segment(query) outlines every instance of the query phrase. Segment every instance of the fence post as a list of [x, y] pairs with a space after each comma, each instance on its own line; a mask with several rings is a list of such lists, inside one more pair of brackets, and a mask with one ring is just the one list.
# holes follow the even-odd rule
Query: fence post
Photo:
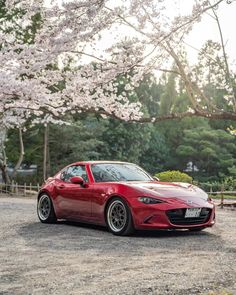
[[26, 183], [24, 183], [24, 198], [26, 195]]
[[221, 209], [223, 209], [224, 205], [224, 193], [223, 195], [224, 190], [224, 186], [222, 184], [221, 189], [221, 202], [220, 206], [221, 204]]
[[37, 187], [38, 193], [40, 189], [40, 186], [38, 182]]
[[32, 191], [32, 184], [30, 182], [30, 186], [29, 190]]
[[18, 183], [15, 184], [15, 190], [17, 196], [18, 194]]

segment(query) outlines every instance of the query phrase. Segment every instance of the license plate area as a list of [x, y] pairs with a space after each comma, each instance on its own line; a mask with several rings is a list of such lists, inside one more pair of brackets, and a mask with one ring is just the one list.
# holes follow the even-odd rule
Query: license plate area
[[185, 214], [185, 218], [195, 218], [200, 216], [201, 212], [201, 208], [187, 208]]

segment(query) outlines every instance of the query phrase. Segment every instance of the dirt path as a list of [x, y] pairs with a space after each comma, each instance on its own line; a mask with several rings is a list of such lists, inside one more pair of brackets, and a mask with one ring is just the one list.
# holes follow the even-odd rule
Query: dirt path
[[114, 294], [158, 294], [183, 295], [208, 294], [210, 290], [226, 290], [236, 295], [236, 211], [218, 209], [216, 226], [203, 232], [195, 233], [186, 231], [172, 232], [140, 232], [132, 237], [116, 237], [109, 233], [104, 228], [62, 222], [54, 225], [47, 225], [39, 223], [35, 212], [36, 201], [32, 199], [12, 198], [0, 198], [0, 295], [20, 295], [75, 294]]

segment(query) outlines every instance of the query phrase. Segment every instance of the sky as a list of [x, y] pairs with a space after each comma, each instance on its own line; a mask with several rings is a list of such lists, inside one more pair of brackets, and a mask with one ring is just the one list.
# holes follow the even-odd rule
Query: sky
[[[236, 32], [235, 34], [236, 26], [236, 1], [230, 4], [226, 4], [226, 0], [225, 2], [221, 4], [217, 11], [220, 21], [226, 46], [226, 51], [229, 56], [232, 63], [236, 63]], [[220, 38], [218, 28], [215, 21], [209, 16], [205, 15], [200, 23], [195, 24], [193, 29], [186, 41], [194, 47], [200, 48], [204, 41], [211, 39], [220, 42]], [[195, 59], [197, 51], [189, 47], [188, 49], [189, 53], [189, 57], [193, 58]], [[180, 3], [186, 2], [186, 0], [179, 0], [181, 8], [184, 5]]]
[[[187, 43], [191, 45], [186, 47], [190, 64], [196, 62], [198, 53], [197, 49], [200, 49], [205, 42], [210, 39], [214, 41], [220, 42], [220, 37], [219, 32], [216, 21], [211, 17], [209, 15], [205, 15], [202, 19], [200, 23], [196, 23], [193, 28], [186, 40]], [[234, 64], [234, 67], [236, 67], [236, 35], [235, 31], [236, 27], [236, 0], [233, 0], [232, 4], [227, 4], [225, 0], [220, 5], [216, 11], [220, 21], [223, 33], [226, 51], [230, 58], [230, 63]], [[193, 0], [164, 0], [164, 3], [168, 10], [168, 16], [175, 16], [179, 14], [185, 15], [191, 12]], [[106, 48], [110, 46], [115, 35], [118, 34], [122, 35], [122, 30], [120, 27], [118, 31], [114, 31], [103, 35], [102, 41], [93, 51], [94, 55], [99, 56], [99, 51], [102, 52]], [[121, 4], [123, 0], [110, 0], [108, 6], [111, 7]], [[123, 29], [124, 34], [128, 34], [129, 30], [128, 26]], [[214, 4], [214, 0], [210, 1]], [[131, 34], [135, 32], [130, 32]], [[200, 2], [204, 0], [200, 0]], [[89, 62], [89, 58], [87, 61]], [[194, 47], [195, 49], [191, 48]]]
[[[193, 28], [186, 40], [187, 43], [191, 45], [186, 47], [190, 64], [195, 63], [197, 60], [198, 49], [200, 49], [206, 40], [212, 39], [211, 40], [220, 42], [220, 37], [218, 28], [216, 22], [209, 15], [205, 15], [202, 19], [200, 23], [195, 24]], [[229, 60], [232, 67], [236, 68], [236, 32], [235, 34], [236, 26], [236, 0], [232, 0], [232, 4], [227, 4], [225, 0], [220, 5], [216, 11], [220, 20], [221, 25], [223, 33], [226, 51], [229, 56]], [[184, 15], [191, 11], [193, 0], [164, 0], [164, 4], [168, 9], [168, 14], [171, 16], [175, 16], [179, 14], [183, 14]], [[113, 31], [109, 33], [104, 33], [101, 41], [95, 49], [88, 48], [89, 53], [91, 53], [99, 57], [103, 54], [103, 50], [110, 46], [115, 35], [118, 34], [122, 35], [122, 28], [121, 31]], [[108, 6], [112, 8], [128, 0], [110, 0]], [[87, 57], [84, 57], [82, 62], [88, 63], [91, 62], [91, 58]], [[129, 28], [125, 27], [124, 32], [125, 33], [129, 32]], [[212, 3], [217, 0], [211, 0], [211, 4]], [[47, 2], [51, 0], [45, 0]], [[57, 0], [60, 2], [63, 0]], [[200, 2], [204, 0], [199, 0]], [[195, 49], [191, 48], [194, 47]]]

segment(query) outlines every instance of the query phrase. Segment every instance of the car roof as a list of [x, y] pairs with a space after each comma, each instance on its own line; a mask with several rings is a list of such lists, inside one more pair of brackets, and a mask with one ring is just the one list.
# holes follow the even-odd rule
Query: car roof
[[132, 164], [134, 163], [119, 161], [108, 161], [102, 160], [99, 160], [95, 161], [82, 161], [76, 162], [70, 165], [79, 165], [94, 164]]

